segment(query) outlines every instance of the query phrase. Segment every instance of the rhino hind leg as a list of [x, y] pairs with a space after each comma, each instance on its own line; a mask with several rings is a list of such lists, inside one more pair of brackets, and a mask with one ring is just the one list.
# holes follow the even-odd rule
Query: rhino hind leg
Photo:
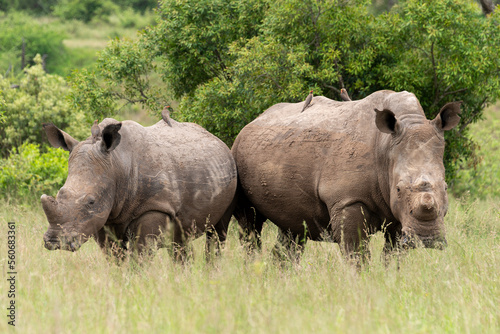
[[278, 229], [277, 243], [275, 245], [272, 251], [273, 257], [279, 261], [290, 261], [293, 263], [298, 263], [305, 248], [305, 245], [307, 241], [306, 231], [305, 229], [303, 234], [297, 234], [287, 230]]
[[233, 214], [238, 222], [240, 238], [241, 243], [245, 246], [248, 254], [252, 254], [256, 250], [261, 250], [262, 243], [261, 242], [261, 234], [264, 223], [268, 218], [258, 211], [242, 192], [240, 192], [237, 199], [237, 203]]
[[227, 236], [228, 227], [233, 213], [235, 204], [233, 202], [221, 218], [216, 224], [212, 226], [208, 226], [206, 230], [206, 245], [205, 254], [207, 262], [210, 262], [214, 256], [219, 256], [221, 251], [224, 247]]

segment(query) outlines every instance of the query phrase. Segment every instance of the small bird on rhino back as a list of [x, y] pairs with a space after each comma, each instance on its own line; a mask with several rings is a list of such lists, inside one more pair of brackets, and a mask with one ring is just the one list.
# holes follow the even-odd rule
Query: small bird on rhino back
[[344, 101], [352, 101], [347, 92], [345, 88], [342, 88], [340, 94], [341, 99]]
[[167, 105], [162, 111], [161, 114], [163, 120], [171, 127], [172, 127], [170, 120], [170, 106]]
[[304, 106], [301, 112], [302, 112], [308, 107], [309, 107], [313, 97], [313, 90], [311, 90], [309, 95], [307, 97], [304, 103]]
[[98, 120], [95, 120], [91, 128], [92, 140], [93, 145], [97, 140], [97, 139], [100, 135], [100, 129], [98, 125]]

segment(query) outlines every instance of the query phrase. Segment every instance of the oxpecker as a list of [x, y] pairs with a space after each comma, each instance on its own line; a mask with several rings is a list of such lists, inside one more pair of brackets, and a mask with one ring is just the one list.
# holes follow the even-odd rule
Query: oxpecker
[[311, 90], [309, 95], [307, 97], [304, 103], [304, 104], [303, 108], [301, 112], [302, 112], [308, 107], [309, 107], [310, 104], [312, 100], [313, 96], [313, 90]]
[[170, 106], [166, 106], [162, 111], [161, 116], [162, 114], [162, 118], [171, 128], [172, 126], [170, 120]]
[[341, 99], [344, 101], [352, 101], [347, 92], [345, 88], [342, 88], [340, 94]]

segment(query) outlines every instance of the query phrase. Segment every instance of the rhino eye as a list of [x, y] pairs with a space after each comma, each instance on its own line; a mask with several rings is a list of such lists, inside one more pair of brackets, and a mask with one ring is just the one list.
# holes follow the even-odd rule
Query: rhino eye
[[446, 182], [445, 183], [445, 191], [449, 190], [448, 189], [448, 186]]
[[88, 205], [93, 205], [95, 202], [95, 197], [91, 196], [90, 194], [87, 198], [87, 201]]
[[397, 187], [397, 192], [400, 193], [400, 187]]

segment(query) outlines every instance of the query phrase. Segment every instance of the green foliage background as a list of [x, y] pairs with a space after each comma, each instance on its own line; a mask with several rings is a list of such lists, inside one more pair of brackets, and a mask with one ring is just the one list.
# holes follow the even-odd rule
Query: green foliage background
[[[407, 90], [416, 94], [429, 118], [434, 118], [446, 102], [462, 100], [462, 125], [446, 134], [447, 146], [445, 156], [448, 179], [453, 178], [461, 162], [475, 159], [474, 144], [467, 135], [469, 125], [479, 119], [485, 106], [496, 101], [500, 93], [500, 58], [496, 55], [500, 47], [499, 10], [486, 18], [473, 0], [402, 0], [385, 14], [373, 15], [369, 0], [342, 1], [254, 0], [243, 3], [235, 0], [165, 0], [161, 3], [157, 25], [147, 29], [132, 46], [128, 40], [117, 41], [104, 51], [98, 61], [99, 69], [91, 74], [80, 72], [73, 75], [73, 101], [96, 115], [109, 113], [118, 99], [141, 103], [155, 112], [170, 100], [180, 102], [174, 115], [178, 120], [195, 122], [203, 126], [230, 145], [241, 128], [273, 104], [281, 102], [298, 102], [304, 100], [309, 90], [314, 89], [315, 94], [339, 100], [339, 89], [345, 86], [354, 99], [360, 99], [379, 89]], [[148, 85], [148, 76], [152, 73], [159, 75], [171, 94], [162, 94], [157, 85]]]

